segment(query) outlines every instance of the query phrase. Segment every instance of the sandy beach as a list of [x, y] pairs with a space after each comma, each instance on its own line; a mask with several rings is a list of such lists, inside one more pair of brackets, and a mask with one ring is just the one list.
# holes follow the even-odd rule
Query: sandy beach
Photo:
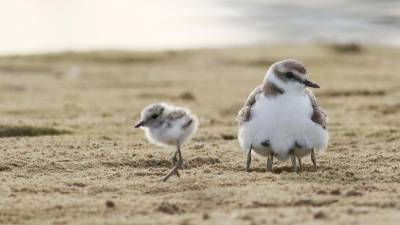
[[[285, 224], [397, 224], [400, 220], [400, 75], [400, 49], [371, 46], [354, 46], [282, 44], [278, 45], [231, 48], [152, 52], [129, 52], [107, 51], [0, 57], [0, 180], [0, 224], [133, 224], [137, 225], [156, 224], [213, 224], [218, 225]], [[267, 69], [273, 62], [289, 57], [303, 61], [307, 68], [310, 78], [322, 87], [315, 92], [320, 104], [330, 113], [330, 144], [325, 154], [318, 155], [319, 169], [315, 171], [308, 157], [303, 160], [305, 167], [301, 174], [290, 173], [290, 163], [275, 161], [273, 173], [266, 172], [265, 158], [258, 158], [253, 161], [251, 174], [245, 172], [245, 155], [241, 152], [237, 139], [236, 115], [250, 91], [261, 82]], [[162, 101], [189, 107], [199, 118], [201, 123], [199, 131], [183, 149], [184, 167], [179, 178], [173, 177], [167, 182], [160, 182], [160, 178], [170, 170], [173, 150], [154, 146], [146, 140], [142, 130], [132, 128], [145, 104]]]

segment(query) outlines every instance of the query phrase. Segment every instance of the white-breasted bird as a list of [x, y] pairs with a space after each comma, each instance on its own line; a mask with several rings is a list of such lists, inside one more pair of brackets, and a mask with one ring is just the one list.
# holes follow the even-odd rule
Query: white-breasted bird
[[290, 156], [292, 163], [293, 171], [298, 172], [298, 168], [296, 165], [296, 157], [299, 163], [299, 168], [302, 169], [301, 157], [311, 154], [311, 159], [315, 168], [317, 168], [317, 164], [315, 156], [315, 151], [323, 151], [327, 148], [329, 137], [327, 126], [328, 118], [324, 109], [319, 106], [313, 92], [306, 87], [316, 88], [320, 87], [307, 79], [307, 72], [304, 66], [301, 62], [291, 59], [287, 59], [275, 63], [270, 67], [265, 76], [263, 83], [254, 89], [248, 97], [242, 109], [239, 111], [237, 119], [239, 123], [239, 128], [238, 137], [241, 148], [247, 155], [246, 171], [250, 171], [250, 167], [252, 150], [259, 155], [267, 157], [267, 170], [272, 171], [273, 160], [274, 156], [281, 160], [287, 160]]
[[152, 143], [163, 146], [173, 146], [177, 148], [172, 158], [173, 168], [162, 180], [166, 182], [171, 175], [175, 174], [179, 177], [180, 176], [178, 171], [182, 165], [182, 161], [181, 146], [189, 140], [192, 135], [196, 132], [199, 124], [198, 119], [187, 109], [166, 104], [167, 103], [158, 103], [146, 106], [142, 112], [140, 121], [135, 124], [135, 128], [144, 128], [147, 139]]

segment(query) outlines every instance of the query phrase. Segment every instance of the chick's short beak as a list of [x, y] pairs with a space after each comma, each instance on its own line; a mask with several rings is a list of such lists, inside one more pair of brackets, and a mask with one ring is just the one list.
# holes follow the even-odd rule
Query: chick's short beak
[[142, 127], [145, 123], [145, 121], [141, 121], [137, 122], [134, 126], [136, 128]]
[[315, 88], [319, 88], [321, 87], [317, 84], [310, 81], [306, 79], [307, 80], [302, 81], [304, 82], [302, 83], [308, 87]]

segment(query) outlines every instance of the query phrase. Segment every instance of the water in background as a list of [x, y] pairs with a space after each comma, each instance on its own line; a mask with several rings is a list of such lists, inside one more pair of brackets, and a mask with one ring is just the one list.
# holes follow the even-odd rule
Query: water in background
[[112, 49], [133, 50], [148, 50], [214, 47], [270, 42], [301, 41], [352, 42], [367, 42], [398, 46], [400, 45], [400, 0], [340, 0], [330, 1], [296, 0], [176, 0], [172, 1], [164, 0], [66, 0], [0, 0], [1, 30], [0, 54], [5, 54], [76, 50]]

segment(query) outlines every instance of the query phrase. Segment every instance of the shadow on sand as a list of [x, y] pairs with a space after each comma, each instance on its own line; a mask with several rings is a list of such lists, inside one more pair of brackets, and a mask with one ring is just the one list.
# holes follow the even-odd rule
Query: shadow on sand
[[49, 127], [40, 127], [21, 125], [23, 126], [11, 125], [0, 125], [0, 138], [9, 137], [21, 137], [32, 136], [30, 137], [37, 136], [49, 136], [58, 135], [71, 134], [71, 132], [66, 130], [61, 130]]

